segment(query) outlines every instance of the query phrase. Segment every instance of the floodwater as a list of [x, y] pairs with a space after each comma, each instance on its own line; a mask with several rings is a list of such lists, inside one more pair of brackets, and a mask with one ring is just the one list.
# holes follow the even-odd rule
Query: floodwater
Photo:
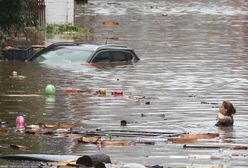
[[[0, 154], [21, 153], [73, 154], [78, 155], [104, 153], [123, 164], [133, 162], [148, 165], [160, 165], [166, 167], [191, 167], [214, 166], [219, 165], [225, 167], [247, 167], [248, 150], [231, 150], [227, 148], [222, 149], [229, 159], [219, 159], [215, 160], [208, 157], [217, 153], [219, 149], [184, 149], [182, 144], [172, 144], [167, 142], [167, 136], [137, 136], [130, 139], [137, 141], [153, 141], [155, 145], [132, 145], [125, 147], [113, 147], [103, 148], [93, 145], [78, 143], [76, 139], [44, 135], [31, 135], [15, 132], [15, 118], [20, 111], [24, 114], [27, 124], [62, 122], [72, 122], [75, 128], [82, 131], [99, 129], [104, 130], [110, 130], [117, 129], [135, 131], [179, 133], [219, 133], [220, 137], [208, 140], [200, 140], [199, 144], [214, 143], [246, 144], [248, 139], [247, 109], [248, 109], [247, 91], [248, 77], [248, 8], [248, 2], [243, 0], [222, 0], [218, 1], [190, 0], [181, 1], [171, 0], [167, 1], [157, 0], [150, 1], [146, 0], [116, 1], [90, 0], [88, 4], [77, 7], [76, 12], [83, 12], [76, 15], [75, 22], [91, 29], [93, 35], [85, 40], [85, 42], [105, 44], [110, 43], [124, 44], [135, 49], [141, 60], [136, 64], [90, 68], [86, 67], [63, 69], [56, 69], [43, 65], [21, 62], [0, 62], [0, 91], [2, 95], [0, 99], [0, 119], [9, 123], [1, 126], [6, 128], [8, 132], [0, 136]], [[219, 106], [223, 100], [231, 101], [236, 108], [235, 123], [233, 129], [221, 129], [214, 126]], [[58, 90], [54, 97], [7, 97], [2, 94], [39, 94], [44, 95], [44, 89], [47, 84], [54, 84]], [[121, 97], [113, 97], [110, 92], [116, 89], [122, 89], [125, 95], [131, 94], [149, 97], [138, 101]], [[78, 94], [65, 94], [60, 89], [68, 87], [80, 88], [85, 91]], [[88, 90], [95, 91], [101, 88], [106, 88], [107, 96], [98, 96], [90, 94]], [[9, 79], [13, 70], [28, 77], [22, 80]], [[28, 151], [21, 151], [10, 149], [9, 144], [17, 144], [27, 146]], [[110, 21], [118, 22], [117, 26], [107, 27], [101, 23]], [[127, 126], [120, 126], [120, 120], [127, 120]], [[112, 137], [112, 139], [127, 139], [127, 137]], [[0, 161], [3, 166], [7, 161]]]

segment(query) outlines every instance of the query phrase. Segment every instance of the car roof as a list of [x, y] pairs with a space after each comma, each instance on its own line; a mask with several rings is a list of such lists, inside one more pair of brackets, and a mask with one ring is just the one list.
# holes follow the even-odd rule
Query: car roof
[[126, 48], [128, 47], [123, 45], [117, 44], [104, 44], [100, 45], [96, 44], [86, 44], [79, 42], [58, 42], [51, 44], [44, 49], [35, 54], [27, 60], [29, 61], [34, 59], [40, 54], [52, 48], [59, 47], [65, 47], [69, 49], [75, 49], [87, 51], [92, 52], [96, 52], [100, 50], [108, 49], [121, 50], [129, 50], [133, 51], [133, 49], [131, 48]]
[[78, 46], [78, 50], [80, 47], [82, 50], [95, 51], [102, 49], [121, 49], [132, 50], [131, 48], [127, 48], [127, 46], [118, 44], [100, 44], [102, 45], [94, 44], [86, 44], [78, 42], [57, 42], [55, 43], [54, 43], [48, 46], [48, 47], [63, 46], [68, 46], [66, 47], [73, 46]]

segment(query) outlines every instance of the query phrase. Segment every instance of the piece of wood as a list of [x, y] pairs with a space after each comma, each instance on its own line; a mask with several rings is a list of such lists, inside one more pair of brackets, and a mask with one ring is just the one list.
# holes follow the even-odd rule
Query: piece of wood
[[138, 141], [134, 142], [134, 145], [142, 144], [143, 145], [155, 145], [155, 142], [151, 141]]
[[59, 167], [64, 166], [71, 165], [72, 166], [76, 166], [76, 160], [65, 160], [67, 161], [53, 162], [47, 162], [49, 166], [50, 165], [59, 166]]
[[186, 138], [195, 139], [193, 138], [198, 139], [210, 139], [214, 138], [219, 137], [219, 134], [217, 133], [207, 133], [205, 134], [185, 134], [181, 135], [181, 137]]
[[144, 131], [128, 130], [105, 130], [101, 131], [102, 130], [98, 131], [93, 131], [79, 132], [75, 132], [73, 133], [83, 134], [94, 135], [98, 135], [103, 136], [107, 134], [111, 134], [113, 136], [133, 137], [140, 136], [162, 136], [160, 135], [173, 137], [178, 136], [183, 134], [187, 134], [185, 132], [183, 133], [166, 132], [162, 132], [148, 131]]
[[42, 154], [14, 154], [12, 155], [0, 156], [1, 159], [14, 160], [18, 160], [35, 161], [52, 162], [58, 162], [68, 160], [76, 160], [80, 157], [82, 156], [74, 155], [58, 155]]
[[64, 93], [71, 94], [76, 94], [81, 93], [81, 90], [77, 88], [63, 88], [65, 89], [61, 89]]
[[195, 143], [199, 140], [197, 139], [212, 139], [220, 136], [219, 135], [218, 133], [207, 133], [205, 134], [183, 134], [177, 137], [172, 137], [167, 139], [168, 142], [179, 144], [190, 143]]
[[105, 21], [107, 22], [102, 22], [102, 25], [109, 27], [118, 26], [120, 24], [118, 22], [110, 21]]
[[34, 94], [7, 94], [9, 95], [4, 95], [2, 96], [13, 97], [42, 97], [42, 95]]
[[96, 144], [101, 141], [101, 136], [89, 135], [88, 135], [81, 137], [79, 140], [79, 142], [86, 143], [91, 143]]
[[73, 124], [61, 122], [58, 122], [50, 124], [48, 123], [42, 123], [40, 124], [42, 128], [46, 128], [50, 129], [54, 128], [52, 129], [69, 129], [73, 127]]
[[248, 144], [232, 143], [205, 143], [203, 144], [210, 145], [214, 145], [218, 146], [216, 145], [221, 146], [226, 146], [231, 147], [240, 146], [244, 146], [248, 147]]
[[227, 143], [203, 143], [205, 144], [195, 145], [187, 145], [184, 147], [189, 148], [230, 148], [232, 150], [248, 150], [248, 146], [247, 144], [243, 144]]
[[206, 145], [202, 144], [204, 145], [198, 145], [187, 144], [183, 145], [183, 147], [184, 149], [189, 148], [208, 148], [211, 149], [209, 148], [214, 149], [224, 148], [225, 146], [211, 145]]
[[3, 134], [7, 132], [8, 131], [4, 128], [0, 128], [0, 134]]
[[188, 143], [186, 144], [192, 143], [196, 143], [197, 141], [197, 139], [195, 138], [189, 138], [177, 137], [175, 138], [168, 138], [167, 141], [174, 144], [181, 144]]
[[26, 151], [27, 149], [27, 147], [25, 146], [13, 144], [12, 145], [11, 143], [10, 148], [17, 150]]
[[120, 146], [128, 146], [129, 145], [129, 141], [125, 140], [105, 140], [101, 142], [101, 146], [103, 147], [107, 147]]

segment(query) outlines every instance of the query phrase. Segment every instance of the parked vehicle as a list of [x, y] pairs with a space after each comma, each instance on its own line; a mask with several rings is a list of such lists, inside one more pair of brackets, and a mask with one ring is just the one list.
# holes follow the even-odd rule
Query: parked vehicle
[[131, 63], [140, 60], [132, 48], [127, 47], [122, 45], [110, 44], [102, 45], [86, 44], [74, 42], [59, 42], [52, 44], [45, 48], [41, 50], [28, 59], [26, 61], [38, 62], [47, 64], [52, 65], [64, 64], [93, 65], [117, 62], [122, 62]]

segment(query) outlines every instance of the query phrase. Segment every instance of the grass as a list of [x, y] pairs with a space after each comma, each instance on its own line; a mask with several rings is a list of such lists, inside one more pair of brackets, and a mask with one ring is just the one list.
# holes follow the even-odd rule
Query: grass
[[80, 35], [87, 36], [91, 34], [89, 29], [78, 27], [80, 26], [69, 24], [47, 24], [45, 28], [47, 34], [61, 34], [66, 33], [74, 35]]

